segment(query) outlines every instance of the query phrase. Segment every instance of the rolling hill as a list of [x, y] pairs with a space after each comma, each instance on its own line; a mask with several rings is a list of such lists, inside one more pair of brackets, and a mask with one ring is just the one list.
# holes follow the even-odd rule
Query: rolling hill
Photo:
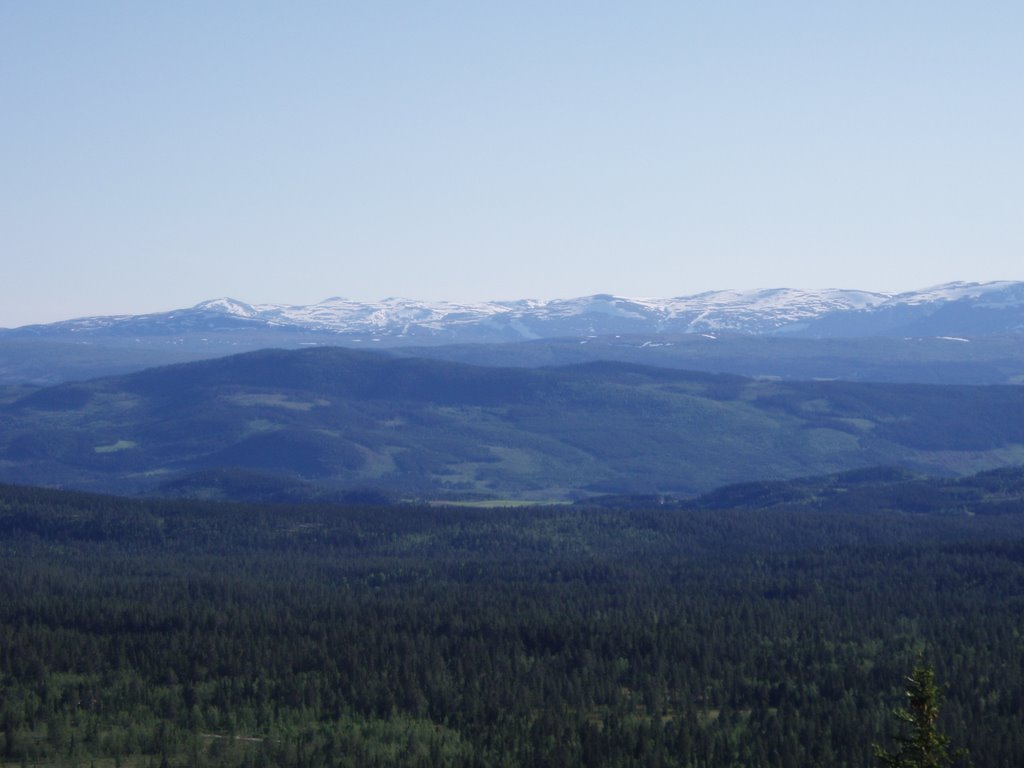
[[400, 497], [572, 499], [603, 493], [699, 493], [730, 483], [821, 474], [884, 464], [943, 474], [973, 472], [1024, 460], [1024, 388], [1005, 386], [949, 386], [765, 381], [613, 363], [594, 363], [552, 368], [495, 368], [330, 348], [297, 351], [270, 350], [153, 369], [134, 374], [42, 388], [7, 399], [0, 409], [0, 481], [126, 493], [231, 496], [255, 482], [271, 495], [277, 487], [288, 497], [378, 489]]

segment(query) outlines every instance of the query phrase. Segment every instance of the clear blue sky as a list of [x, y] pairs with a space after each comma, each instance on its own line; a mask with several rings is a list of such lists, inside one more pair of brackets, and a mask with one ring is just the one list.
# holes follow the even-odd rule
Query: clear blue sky
[[0, 10], [0, 327], [96, 314], [165, 310], [224, 295], [252, 302], [311, 303], [333, 295], [464, 300], [567, 297], [604, 291], [637, 296], [683, 295], [711, 289], [789, 286], [905, 290], [952, 280], [1024, 279], [1024, 4], [1017, 2], [812, 1], [620, 2], [188, 2], [8, 0]]

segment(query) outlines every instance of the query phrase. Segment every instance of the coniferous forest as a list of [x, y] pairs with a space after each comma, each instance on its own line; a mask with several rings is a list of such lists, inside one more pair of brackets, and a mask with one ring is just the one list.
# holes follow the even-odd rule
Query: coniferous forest
[[933, 666], [942, 694], [940, 729], [979, 766], [1024, 766], [1024, 505], [1015, 500], [1023, 476], [1010, 472], [971, 477], [954, 488], [934, 480], [936, 505], [908, 512], [883, 475], [849, 478], [850, 493], [814, 494], [805, 482], [799, 501], [709, 509], [636, 504], [487, 509], [400, 505], [386, 507], [258, 505], [127, 499], [6, 486], [0, 495], [0, 764], [90, 766], [877, 766], [873, 746], [890, 744], [906, 676], [920, 657]]

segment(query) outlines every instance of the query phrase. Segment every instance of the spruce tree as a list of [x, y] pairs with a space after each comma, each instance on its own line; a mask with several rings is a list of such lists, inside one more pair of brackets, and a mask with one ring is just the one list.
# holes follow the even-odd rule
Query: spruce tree
[[961, 750], [951, 756], [949, 752], [949, 738], [939, 730], [938, 723], [941, 695], [935, 680], [934, 669], [923, 661], [923, 655], [919, 654], [917, 661], [911, 673], [906, 679], [905, 694], [908, 706], [895, 709], [893, 713], [899, 727], [899, 732], [895, 737], [896, 751], [888, 751], [875, 744], [875, 754], [882, 765], [891, 768], [942, 768], [953, 765], [956, 759], [964, 756]]

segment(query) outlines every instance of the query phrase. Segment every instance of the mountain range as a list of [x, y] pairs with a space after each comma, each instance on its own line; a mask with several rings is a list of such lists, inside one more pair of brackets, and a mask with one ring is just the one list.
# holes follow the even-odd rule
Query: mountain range
[[567, 300], [463, 303], [427, 302], [392, 298], [377, 302], [357, 302], [335, 297], [313, 305], [250, 304], [227, 298], [205, 301], [191, 308], [153, 314], [91, 317], [6, 330], [4, 336], [60, 340], [143, 339], [212, 333], [320, 334], [335, 341], [395, 345], [518, 341], [546, 338], [598, 336], [612, 334], [677, 334], [688, 333], [797, 336], [808, 337], [975, 335], [1024, 332], [1024, 283], [1003, 281], [984, 283], [951, 283], [920, 291], [891, 294], [854, 290], [814, 290], [780, 289], [742, 291], [717, 291], [667, 299], [638, 299], [602, 294]]
[[316, 346], [387, 349], [396, 354], [486, 365], [526, 367], [607, 360], [755, 377], [919, 383], [1002, 384], [1024, 382], [1024, 282], [952, 283], [921, 291], [893, 294], [862, 291], [776, 289], [755, 291], [719, 291], [669, 299], [634, 299], [605, 295], [553, 301], [520, 301], [462, 304], [394, 299], [363, 303], [334, 298], [311, 306], [253, 305], [230, 299], [209, 300], [187, 309], [152, 314], [94, 317], [0, 331], [0, 385], [43, 385], [132, 372], [151, 367], [273, 347], [291, 349]]

